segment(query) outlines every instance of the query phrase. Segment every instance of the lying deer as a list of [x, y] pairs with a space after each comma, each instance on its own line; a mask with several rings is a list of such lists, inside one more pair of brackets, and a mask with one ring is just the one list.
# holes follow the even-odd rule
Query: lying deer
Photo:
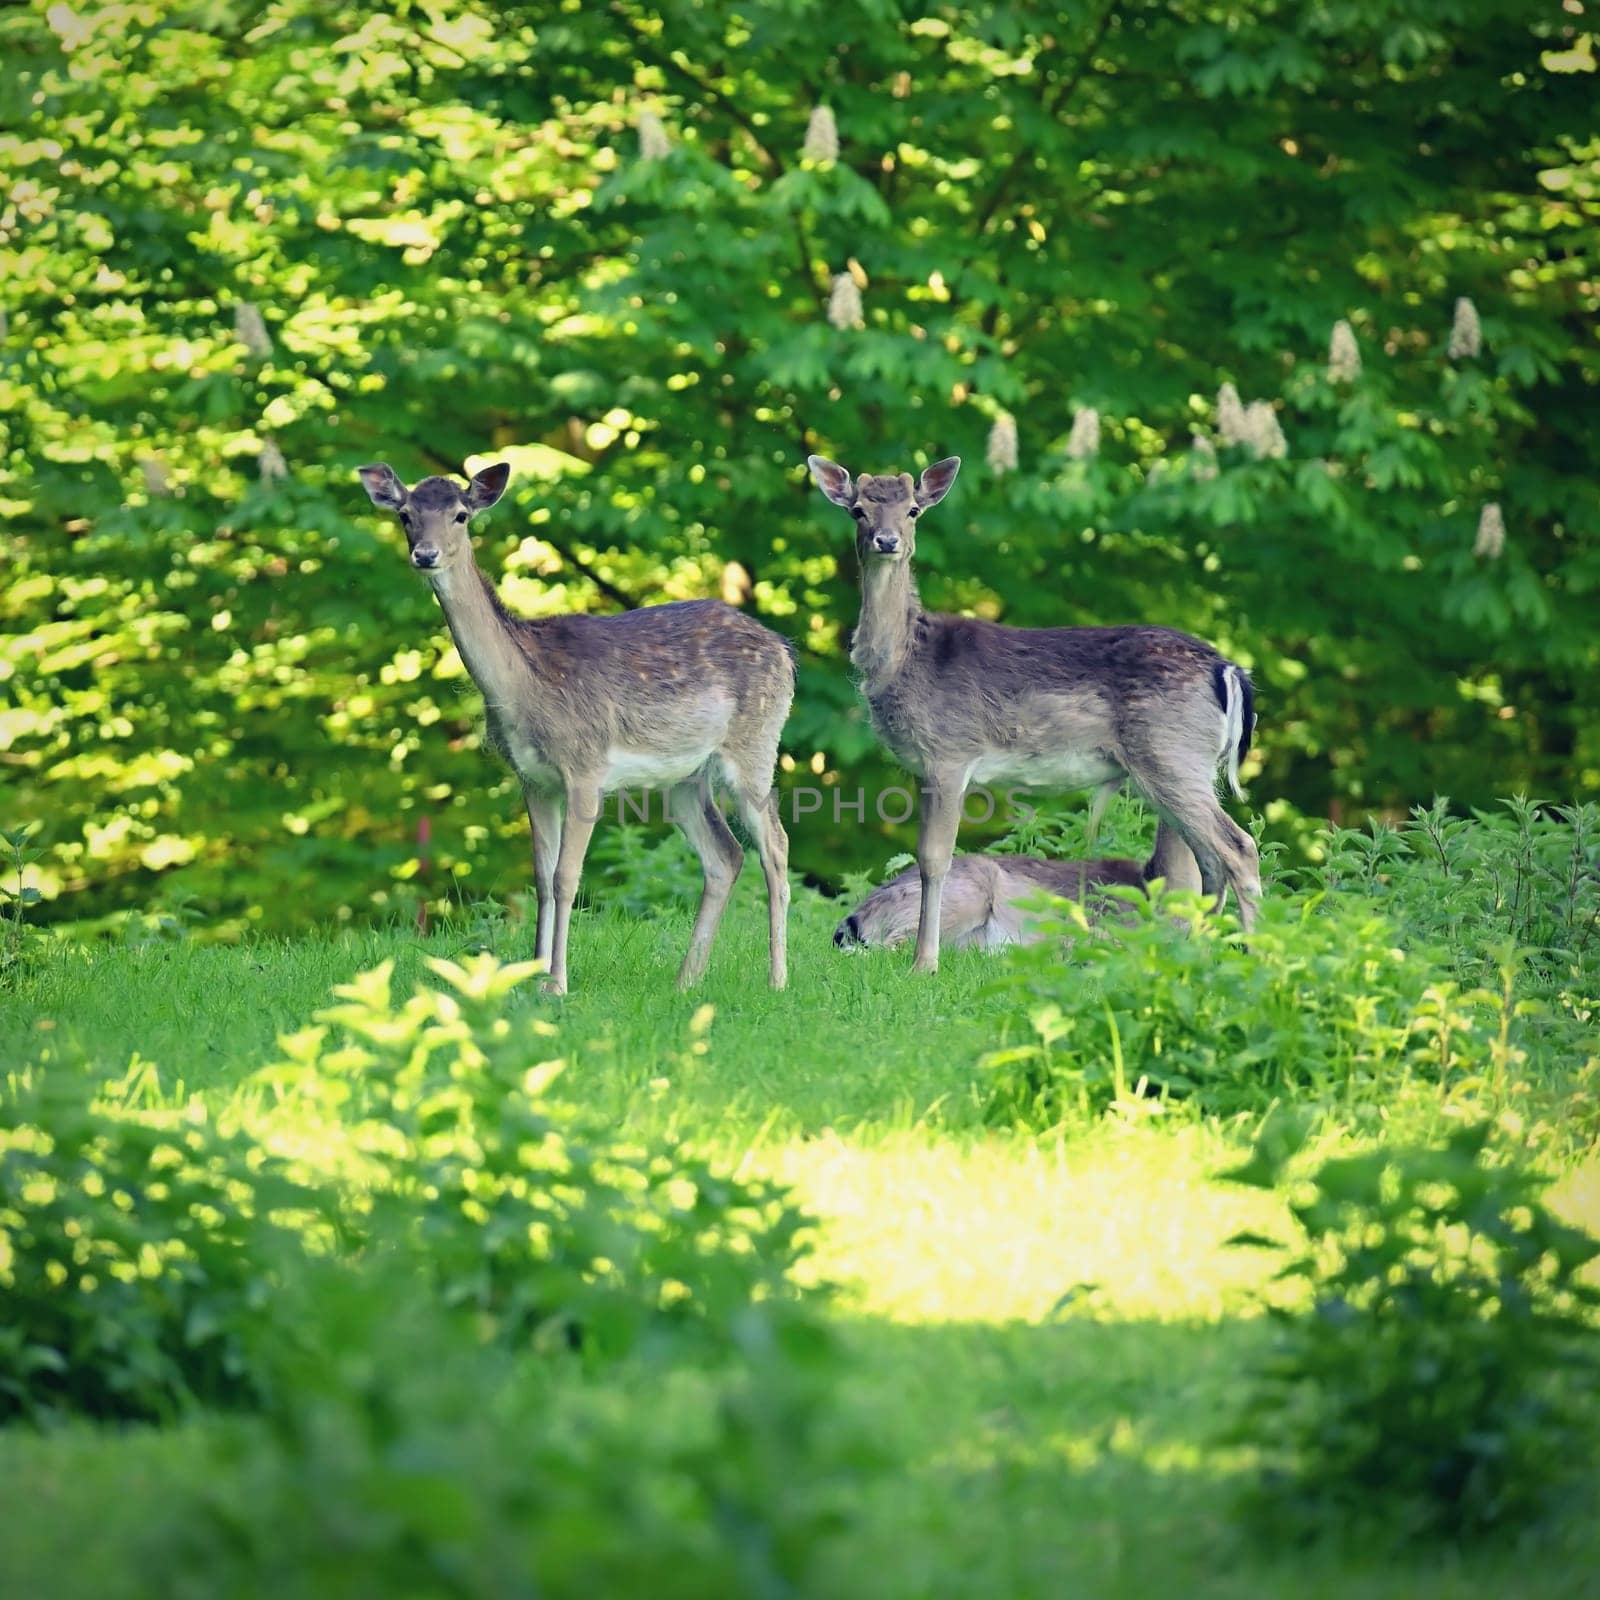
[[1027, 629], [923, 610], [911, 574], [916, 519], [948, 494], [961, 463], [955, 456], [930, 465], [915, 483], [909, 474], [852, 475], [832, 461], [812, 455], [807, 463], [824, 496], [854, 516], [864, 602], [851, 650], [875, 729], [896, 758], [922, 780], [918, 862], [922, 889], [914, 966], [921, 971], [937, 970], [943, 895], [968, 786], [976, 782], [1080, 789], [1132, 782], [1195, 855], [1206, 894], [1234, 891], [1243, 927], [1250, 928], [1260, 893], [1258, 856], [1253, 841], [1225, 814], [1215, 792], [1219, 766], [1238, 795], [1238, 764], [1248, 749], [1253, 724], [1251, 683], [1244, 670], [1201, 641], [1172, 629], [1150, 626]]
[[[1193, 855], [1164, 823], [1158, 829], [1154, 852], [1143, 866], [1131, 859], [1055, 860], [1009, 855], [967, 855], [954, 858], [945, 884], [940, 925], [941, 947], [995, 949], [1005, 945], [1034, 943], [1047, 936], [1036, 915], [1017, 903], [1043, 893], [1080, 901], [1091, 918], [1114, 913], [1115, 899], [1101, 892], [1112, 887], [1146, 888], [1151, 881], [1161, 878], [1169, 889], [1200, 890], [1200, 878]], [[894, 947], [909, 941], [917, 931], [922, 897], [920, 873], [914, 865], [876, 889], [836, 927], [833, 937], [836, 947]]]
[[531, 827], [537, 900], [537, 957], [548, 963], [547, 990], [567, 992], [569, 920], [583, 862], [605, 793], [627, 786], [668, 788], [671, 814], [701, 859], [705, 887], [678, 982], [687, 987], [702, 977], [723, 912], [743, 862], [743, 853], [713, 801], [714, 773], [731, 787], [765, 873], [770, 919], [770, 981], [778, 989], [786, 983], [787, 843], [772, 784], [779, 740], [796, 684], [792, 650], [780, 636], [719, 601], [678, 602], [607, 616], [511, 617], [474, 559], [467, 525], [501, 498], [510, 475], [510, 466], [496, 463], [466, 483], [431, 475], [408, 490], [386, 464], [361, 467], [358, 474], [375, 506], [395, 512], [407, 537], [412, 566], [427, 575], [464, 664], [483, 696], [489, 742], [511, 765], [522, 785]]

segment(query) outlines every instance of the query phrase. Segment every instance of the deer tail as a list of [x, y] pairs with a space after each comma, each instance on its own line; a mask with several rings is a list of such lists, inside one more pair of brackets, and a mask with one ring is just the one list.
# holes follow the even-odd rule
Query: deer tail
[[1219, 662], [1215, 668], [1214, 690], [1224, 716], [1224, 735], [1221, 756], [1224, 762], [1228, 786], [1236, 798], [1244, 799], [1239, 774], [1240, 764], [1250, 749], [1255, 723], [1253, 687], [1248, 672], [1232, 662]]

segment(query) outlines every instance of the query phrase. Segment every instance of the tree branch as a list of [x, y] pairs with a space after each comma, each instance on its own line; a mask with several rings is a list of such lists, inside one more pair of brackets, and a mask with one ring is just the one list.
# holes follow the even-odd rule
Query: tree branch
[[[1117, 0], [1112, 0], [1103, 13], [1094, 33], [1072, 73], [1058, 85], [1054, 96], [1046, 92], [1042, 102], [1045, 112], [1052, 120], [1056, 118], [1092, 68], [1093, 58], [1106, 36], [1118, 9]], [[985, 232], [1007, 198], [1023, 167], [1023, 161], [1019, 152], [1019, 158], [1008, 167], [980, 212], [975, 232], [980, 236]]]
[[786, 170], [783, 161], [765, 145], [752, 118], [731, 99], [707, 80], [675, 59], [671, 52], [661, 48], [651, 34], [629, 15], [625, 8], [614, 2], [611, 8], [633, 38], [640, 53], [662, 69], [674, 75], [693, 88], [703, 98], [713, 103], [744, 130], [761, 159], [779, 176]]

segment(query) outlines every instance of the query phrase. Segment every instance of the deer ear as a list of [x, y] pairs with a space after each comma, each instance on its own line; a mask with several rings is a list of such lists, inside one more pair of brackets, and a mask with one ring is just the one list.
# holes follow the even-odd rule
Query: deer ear
[[384, 463], [358, 467], [358, 475], [372, 502], [381, 509], [398, 510], [406, 504], [408, 497], [407, 490], [390, 467]]
[[512, 470], [508, 463], [500, 462], [485, 468], [473, 475], [465, 498], [468, 509], [474, 512], [485, 510], [494, 505], [503, 495]]
[[916, 499], [919, 509], [926, 509], [938, 503], [946, 496], [954, 482], [961, 464], [959, 457], [953, 456], [932, 464], [922, 472], [916, 491]]
[[851, 476], [845, 469], [828, 459], [817, 455], [811, 455], [807, 458], [810, 471], [819, 488], [832, 503], [847, 508], [854, 504], [854, 492]]

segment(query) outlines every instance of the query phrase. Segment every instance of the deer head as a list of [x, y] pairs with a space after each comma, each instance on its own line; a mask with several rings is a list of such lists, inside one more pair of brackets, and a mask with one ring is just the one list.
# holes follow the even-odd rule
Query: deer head
[[948, 457], [926, 468], [915, 483], [909, 474], [862, 475], [853, 481], [848, 471], [828, 459], [815, 455], [808, 457], [808, 466], [819, 488], [831, 502], [849, 511], [857, 523], [857, 554], [864, 568], [871, 562], [910, 562], [915, 550], [915, 523], [920, 514], [943, 499], [953, 484], [960, 466], [960, 457]]
[[407, 537], [411, 564], [419, 570], [441, 573], [470, 558], [469, 522], [472, 516], [494, 505], [504, 492], [512, 469], [505, 463], [496, 463], [477, 472], [465, 486], [450, 478], [430, 475], [408, 490], [387, 464], [361, 466], [357, 473], [372, 502], [380, 508], [394, 511]]

